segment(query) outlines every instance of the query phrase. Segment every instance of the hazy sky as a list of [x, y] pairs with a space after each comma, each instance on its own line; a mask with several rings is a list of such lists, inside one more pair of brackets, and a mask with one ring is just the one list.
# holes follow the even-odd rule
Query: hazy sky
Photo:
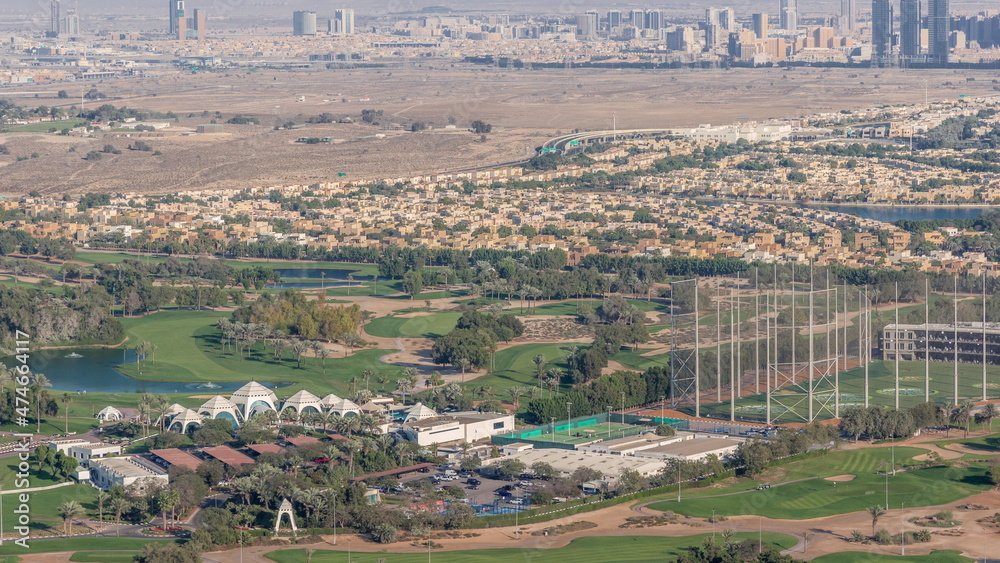
[[[552, 0], [545, 2], [534, 0], [367, 0], [186, 0], [189, 9], [204, 8], [210, 16], [237, 14], [244, 17], [290, 17], [293, 10], [313, 10], [322, 18], [327, 17], [338, 7], [354, 8], [360, 15], [383, 15], [416, 11], [425, 6], [445, 6], [458, 10], [487, 11], [501, 11], [511, 13], [545, 13], [570, 15], [589, 9], [610, 9], [655, 8], [686, 13], [700, 13], [707, 7], [734, 7], [742, 16], [759, 10], [777, 14], [779, 0], [691, 0], [657, 1], [629, 0]], [[165, 17], [168, 0], [62, 0], [63, 7], [77, 6], [82, 15], [127, 15], [149, 17]], [[0, 20], [5, 15], [47, 17], [49, 0], [0, 0]], [[806, 16], [819, 16], [839, 12], [840, 0], [799, 0], [799, 11]], [[974, 12], [982, 10], [1000, 10], [1000, 4], [994, 0], [952, 0], [952, 10], [958, 12]], [[870, 10], [869, 0], [857, 0], [862, 12]]]

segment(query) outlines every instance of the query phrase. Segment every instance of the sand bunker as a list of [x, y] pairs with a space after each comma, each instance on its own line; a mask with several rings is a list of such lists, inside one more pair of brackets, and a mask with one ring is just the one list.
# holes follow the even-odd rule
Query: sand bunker
[[826, 476], [825, 480], [833, 482], [846, 482], [854, 480], [857, 476], [850, 474], [846, 474], [842, 475], [827, 477]]

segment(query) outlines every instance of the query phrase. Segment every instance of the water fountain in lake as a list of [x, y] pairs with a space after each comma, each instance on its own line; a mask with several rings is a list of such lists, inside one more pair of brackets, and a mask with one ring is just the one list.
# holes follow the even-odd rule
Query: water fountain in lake
[[201, 384], [195, 387], [198, 389], [211, 390], [221, 389], [220, 385], [215, 384], [211, 382], [206, 382], [208, 383]]
[[83, 355], [74, 352], [69, 354], [64, 357], [68, 358], [76, 359], [84, 357], [83, 356]]

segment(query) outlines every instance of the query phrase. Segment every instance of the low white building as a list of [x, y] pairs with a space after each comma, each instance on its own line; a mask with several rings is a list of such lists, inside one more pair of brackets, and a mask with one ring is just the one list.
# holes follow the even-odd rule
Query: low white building
[[636, 457], [664, 460], [669, 459], [680, 459], [688, 461], [696, 461], [704, 459], [711, 455], [716, 455], [719, 459], [723, 459], [735, 453], [742, 441], [725, 437], [712, 437], [687, 440], [636, 451], [631, 454]]
[[575, 450], [553, 449], [529, 449], [507, 456], [483, 461], [485, 465], [493, 465], [509, 457], [520, 460], [529, 468], [534, 464], [540, 462], [545, 462], [562, 475], [570, 475], [577, 469], [584, 467], [595, 469], [602, 474], [602, 479], [611, 483], [617, 482], [624, 471], [629, 470], [635, 471], [644, 476], [652, 476], [661, 471], [667, 465], [664, 461], [641, 458], [637, 456], [627, 456], [611, 454], [588, 453]]
[[461, 412], [451, 415], [404, 422], [400, 431], [410, 440], [416, 442], [422, 446], [427, 446], [435, 443], [439, 444], [455, 441], [465, 441], [471, 443], [501, 433], [507, 432], [514, 429], [514, 416], [510, 414], [484, 413], [474, 412]]
[[113, 457], [112, 458], [94, 459], [90, 461], [90, 479], [92, 484], [103, 490], [108, 490], [117, 485], [124, 487], [136, 484], [142, 488], [154, 485], [165, 486], [168, 482], [168, 475], [165, 470], [137, 456]]
[[121, 447], [113, 444], [95, 443], [72, 445], [68, 450], [68, 455], [78, 460], [80, 468], [88, 469], [92, 460], [113, 456], [121, 454]]
[[52, 440], [45, 444], [51, 449], [55, 450], [64, 454], [68, 454], [70, 448], [74, 446], [92, 443], [86, 440], [78, 438], [68, 438], [64, 439]]

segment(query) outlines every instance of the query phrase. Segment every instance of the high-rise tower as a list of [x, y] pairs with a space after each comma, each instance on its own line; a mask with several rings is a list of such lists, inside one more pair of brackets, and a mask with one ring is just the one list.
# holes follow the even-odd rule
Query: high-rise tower
[[858, 17], [856, 0], [841, 0], [841, 16], [842, 18], [844, 31], [852, 32], [856, 30]]
[[61, 17], [61, 4], [60, 0], [50, 0], [50, 26], [46, 36], [51, 37], [58, 37], [60, 33], [60, 27], [62, 22]]
[[900, 5], [900, 53], [903, 57], [912, 58], [919, 56], [921, 53], [921, 4], [920, 0], [901, 0]]
[[754, 13], [752, 16], [753, 31], [758, 39], [767, 39], [769, 35], [769, 24], [768, 20], [769, 18], [767, 13]]
[[312, 36], [316, 35], [316, 13], [312, 11], [295, 11], [293, 14], [293, 35], [298, 36]]
[[948, 63], [949, 51], [950, 19], [949, 0], [928, 0], [928, 28], [929, 32], [928, 51], [929, 57], [933, 62]]
[[780, 0], [780, 23], [783, 30], [790, 31], [795, 31], [798, 26], [797, 0]]
[[336, 34], [342, 34], [346, 35], [355, 33], [355, 15], [353, 9], [336, 9], [334, 13], [332, 32]]
[[893, 27], [893, 7], [890, 0], [873, 0], [872, 7], [872, 31], [873, 61], [883, 65], [891, 54], [892, 49]]

